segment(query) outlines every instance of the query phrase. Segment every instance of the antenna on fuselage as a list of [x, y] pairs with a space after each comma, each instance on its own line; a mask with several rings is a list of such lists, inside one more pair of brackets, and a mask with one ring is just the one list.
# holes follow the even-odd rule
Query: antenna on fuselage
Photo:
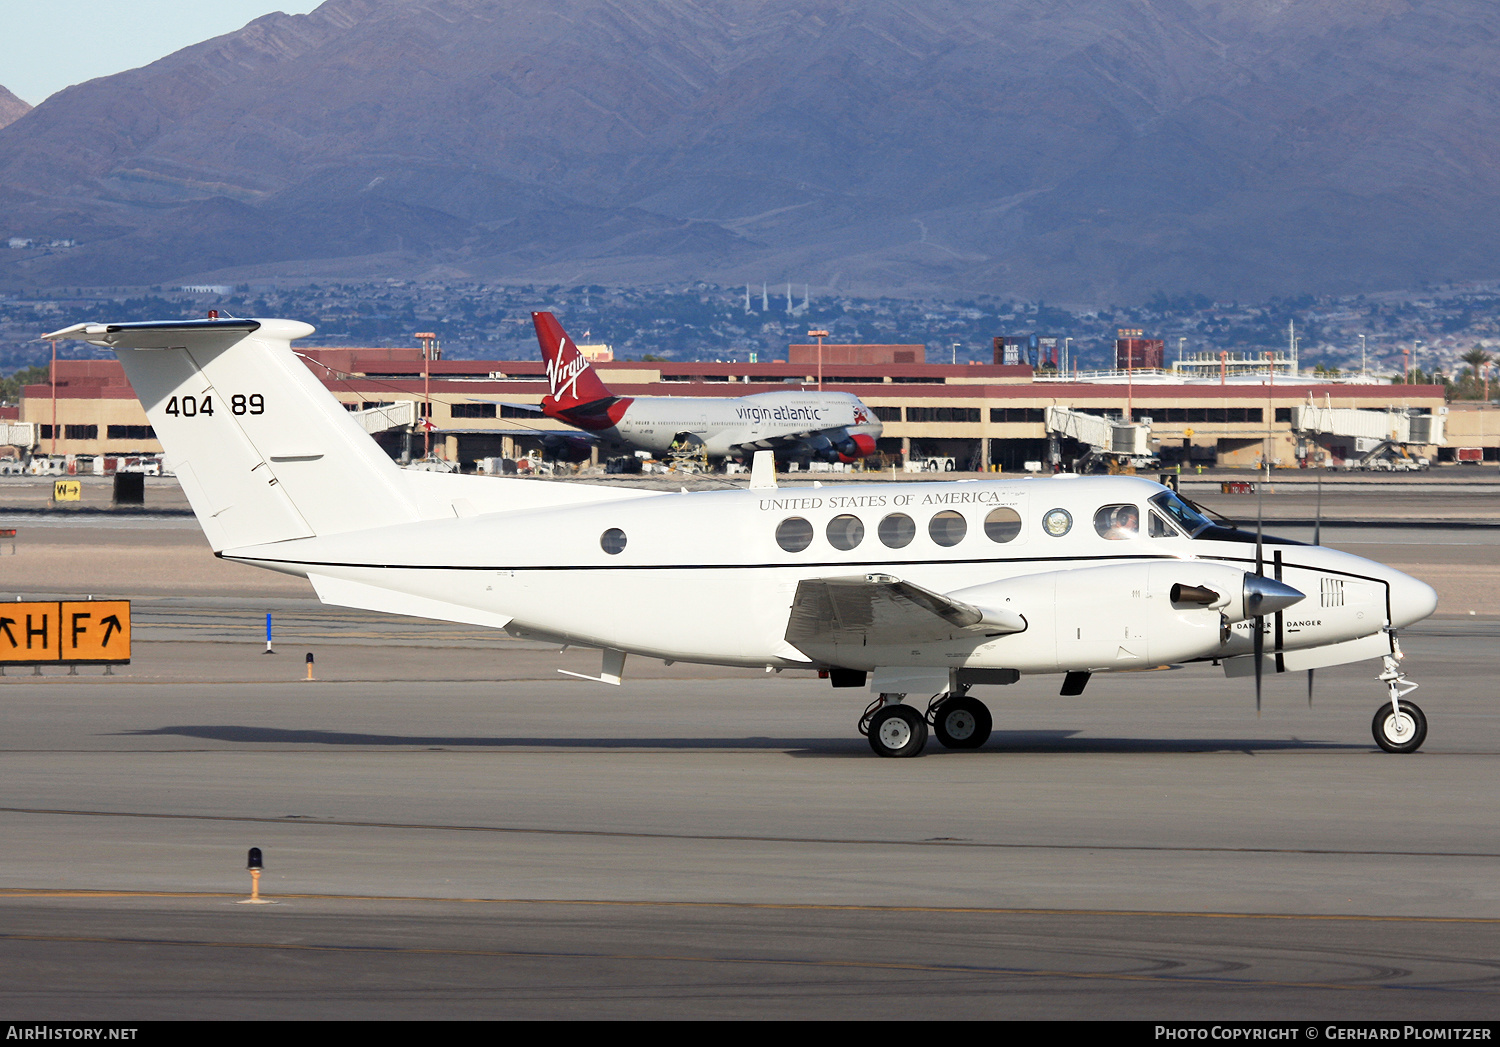
[[777, 485], [775, 468], [774, 453], [768, 450], [759, 450], [753, 454], [749, 489], [776, 489]]

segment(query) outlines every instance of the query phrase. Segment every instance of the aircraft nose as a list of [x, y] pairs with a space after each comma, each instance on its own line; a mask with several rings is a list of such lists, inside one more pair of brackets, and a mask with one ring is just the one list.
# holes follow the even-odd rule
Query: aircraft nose
[[1427, 618], [1435, 612], [1438, 602], [1437, 593], [1430, 585], [1403, 573], [1392, 571], [1387, 579], [1390, 589], [1390, 605], [1393, 628], [1401, 628]]

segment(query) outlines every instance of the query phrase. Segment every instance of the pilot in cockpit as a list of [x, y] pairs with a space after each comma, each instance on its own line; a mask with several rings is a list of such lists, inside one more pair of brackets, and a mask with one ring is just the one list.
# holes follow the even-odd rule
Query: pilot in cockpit
[[1096, 515], [1095, 522], [1096, 530], [1102, 537], [1113, 540], [1132, 539], [1138, 537], [1140, 528], [1140, 517], [1138, 508], [1130, 503], [1103, 507]]

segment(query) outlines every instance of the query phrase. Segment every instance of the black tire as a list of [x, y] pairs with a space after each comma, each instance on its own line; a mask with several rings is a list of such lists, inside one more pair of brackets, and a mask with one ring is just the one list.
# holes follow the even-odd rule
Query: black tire
[[1389, 753], [1409, 753], [1417, 751], [1425, 740], [1427, 732], [1427, 721], [1421, 709], [1413, 703], [1404, 699], [1399, 702], [1401, 715], [1398, 719], [1394, 714], [1392, 703], [1387, 703], [1378, 710], [1372, 722], [1372, 733], [1378, 746]]
[[921, 756], [928, 737], [928, 728], [924, 718], [910, 706], [896, 704], [882, 707], [870, 720], [867, 737], [873, 751], [880, 756], [898, 758]]
[[987, 741], [992, 731], [992, 717], [985, 704], [971, 696], [950, 697], [935, 709], [933, 733], [944, 747], [951, 749], [977, 749]]

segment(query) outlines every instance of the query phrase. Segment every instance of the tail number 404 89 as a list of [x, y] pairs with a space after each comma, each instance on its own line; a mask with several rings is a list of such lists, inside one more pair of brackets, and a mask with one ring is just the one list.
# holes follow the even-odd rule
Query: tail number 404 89
[[[165, 409], [166, 414], [179, 417], [214, 416], [213, 396], [209, 394], [200, 398], [190, 395], [171, 397]], [[262, 394], [234, 394], [231, 398], [231, 410], [234, 415], [260, 415], [264, 413], [264, 398]]]

